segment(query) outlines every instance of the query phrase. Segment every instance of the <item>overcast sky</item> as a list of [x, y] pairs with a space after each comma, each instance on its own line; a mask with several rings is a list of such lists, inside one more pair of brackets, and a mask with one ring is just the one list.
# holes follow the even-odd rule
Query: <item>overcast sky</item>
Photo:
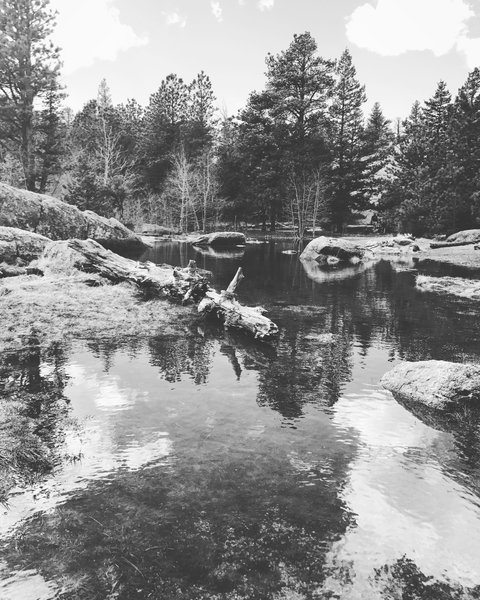
[[360, 81], [366, 85], [368, 108], [378, 100], [389, 118], [405, 117], [416, 99], [423, 101], [432, 95], [439, 80], [444, 79], [454, 94], [474, 66], [480, 66], [480, 0], [291, 0], [50, 0], [58, 12], [57, 40], [63, 49], [64, 79], [69, 97], [67, 103], [76, 110], [95, 95], [100, 79], [106, 78], [116, 104], [132, 97], [144, 105], [166, 75], [174, 72], [188, 82], [203, 69], [212, 80], [219, 107], [233, 115], [244, 104], [250, 92], [264, 87], [265, 55], [287, 49], [295, 33], [310, 31], [318, 43], [319, 53], [326, 58], [338, 58], [346, 46], [351, 50]]

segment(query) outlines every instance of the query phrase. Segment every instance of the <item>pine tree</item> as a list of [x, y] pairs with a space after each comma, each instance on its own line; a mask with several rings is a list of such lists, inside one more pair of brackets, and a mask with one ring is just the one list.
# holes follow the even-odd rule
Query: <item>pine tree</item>
[[2, 144], [9, 147], [14, 153], [19, 150], [24, 171], [26, 188], [35, 191], [37, 184], [37, 168], [36, 161], [34, 104], [39, 99], [45, 99], [53, 88], [58, 88], [58, 78], [60, 65], [59, 51], [50, 40], [55, 24], [55, 16], [49, 9], [49, 0], [0, 0], [0, 135]]
[[331, 144], [333, 159], [331, 182], [329, 191], [328, 216], [337, 230], [341, 230], [353, 208], [363, 208], [365, 205], [363, 193], [363, 174], [362, 151], [363, 118], [362, 107], [366, 101], [365, 88], [358, 81], [350, 52], [345, 49], [336, 67], [336, 81], [330, 113], [332, 124]]
[[324, 164], [329, 160], [325, 135], [327, 125], [327, 104], [332, 92], [334, 63], [319, 56], [317, 52], [317, 45], [310, 32], [294, 36], [293, 41], [287, 49], [276, 56], [267, 55], [267, 83], [264, 97], [269, 101], [268, 113], [275, 124], [277, 153], [282, 159], [276, 161], [277, 169], [276, 180], [280, 182], [283, 193], [278, 194], [278, 189], [272, 188], [279, 206], [286, 198], [288, 212], [300, 238], [305, 235], [307, 224], [317, 212], [320, 196], [321, 182]]
[[59, 179], [63, 171], [66, 154], [67, 125], [64, 119], [61, 105], [64, 99], [64, 93], [58, 89], [56, 82], [52, 82], [52, 86], [45, 98], [42, 109], [37, 116], [37, 120], [35, 129], [37, 165], [36, 169], [38, 176], [37, 186], [40, 193], [46, 193], [53, 178]]
[[378, 201], [384, 193], [386, 184], [390, 179], [388, 168], [392, 163], [394, 135], [391, 129], [389, 120], [385, 118], [379, 103], [375, 102], [364, 129], [362, 141], [363, 147], [362, 152], [364, 160], [364, 166], [365, 194], [368, 201]]
[[150, 100], [145, 112], [142, 140], [142, 150], [144, 157], [144, 176], [146, 184], [155, 192], [161, 192], [163, 184], [172, 165], [172, 157], [182, 144], [185, 127], [188, 117], [188, 88], [183, 79], [174, 74], [170, 74], [162, 81], [158, 91], [151, 95]]
[[292, 126], [293, 133], [298, 140], [303, 141], [308, 134], [315, 133], [323, 121], [326, 110], [327, 99], [331, 96], [333, 84], [332, 72], [335, 64], [317, 55], [317, 43], [308, 31], [300, 35], [295, 35], [293, 40], [288, 49], [276, 56], [268, 55], [266, 60], [267, 66], [267, 91], [271, 94], [273, 103], [273, 115]]
[[453, 230], [473, 227], [476, 223], [480, 223], [480, 69], [476, 68], [469, 75], [465, 83], [460, 89], [454, 104], [449, 133], [452, 149], [450, 157], [455, 167], [451, 199], [451, 221]]
[[423, 111], [423, 115], [425, 131], [429, 142], [429, 146], [434, 150], [440, 150], [444, 145], [449, 125], [452, 107], [451, 100], [451, 95], [444, 81], [440, 81], [433, 97], [425, 102], [425, 106]]
[[215, 97], [210, 78], [202, 70], [188, 87], [187, 129], [186, 136], [188, 143], [187, 151], [192, 158], [200, 157], [211, 146], [213, 139], [215, 116]]
[[420, 102], [416, 101], [412, 107], [409, 117], [403, 121], [397, 148], [395, 165], [392, 169], [393, 177], [385, 195], [381, 200], [380, 207], [384, 212], [383, 219], [385, 224], [391, 229], [408, 231], [415, 234], [423, 234], [428, 227], [429, 210], [425, 198], [428, 188], [429, 175], [426, 164], [427, 149], [427, 141], [425, 133], [425, 124], [423, 112]]

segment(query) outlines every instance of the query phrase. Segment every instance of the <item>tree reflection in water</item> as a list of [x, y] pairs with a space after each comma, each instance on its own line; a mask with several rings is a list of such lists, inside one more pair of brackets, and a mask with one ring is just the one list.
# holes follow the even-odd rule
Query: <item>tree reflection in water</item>
[[[343, 401], [354, 410], [342, 397], [346, 384], [361, 372], [366, 358], [379, 353], [386, 360], [440, 358], [459, 360], [478, 357], [480, 323], [472, 318], [472, 306], [417, 293], [412, 273], [397, 272], [384, 260], [366, 270], [357, 269], [347, 278], [312, 282], [295, 257], [281, 255], [268, 243], [231, 260], [201, 255], [202, 267], [220, 273], [217, 287], [224, 287], [241, 260], [247, 274], [239, 299], [250, 304], [264, 304], [281, 329], [279, 339], [268, 345], [196, 318], [182, 334], [118, 343], [114, 340], [85, 342], [94, 365], [117, 384], [116, 390], [130, 395], [119, 411], [104, 412], [111, 453], [131, 434], [139, 445], [161, 430], [168, 437], [169, 459], [131, 470], [123, 460], [112, 461], [112, 471], [76, 490], [49, 512], [35, 515], [22, 523], [14, 539], [4, 538], [1, 558], [10, 570], [34, 568], [64, 591], [58, 597], [82, 600], [152, 598], [203, 600], [344, 598], [354, 579], [364, 578], [367, 591], [377, 598], [476, 598], [480, 591], [431, 579], [407, 556], [365, 573], [354, 573], [349, 562], [337, 564], [326, 559], [334, 541], [341, 544], [347, 532], [359, 527], [345, 492], [361, 448], [364, 452], [362, 468], [370, 468], [368, 442], [357, 439], [354, 427], [331, 422]], [[25, 462], [21, 483], [44, 474], [62, 459], [62, 437], [70, 411], [65, 396], [70, 348], [38, 349], [33, 345], [27, 353], [2, 356], [0, 371], [2, 393], [19, 419], [20, 426], [6, 440], [35, 439], [41, 458]], [[443, 453], [441, 467], [445, 474], [479, 497], [479, 421], [476, 415], [460, 415], [445, 422], [429, 415], [415, 415], [430, 427], [451, 431], [453, 441]], [[183, 244], [178, 258], [172, 245], [162, 260], [183, 264], [195, 255]], [[375, 371], [364, 378], [374, 386], [382, 373]], [[117, 362], [119, 355], [131, 357], [131, 365]], [[142, 369], [139, 381], [134, 368]]]
[[46, 349], [41, 349], [33, 336], [24, 350], [17, 352], [4, 352], [0, 357], [0, 502], [6, 502], [10, 489], [15, 486], [28, 484], [48, 473], [65, 458], [62, 446], [65, 426], [69, 419], [68, 401], [63, 394], [67, 380], [64, 368], [67, 355], [64, 348], [59, 345], [53, 345]]

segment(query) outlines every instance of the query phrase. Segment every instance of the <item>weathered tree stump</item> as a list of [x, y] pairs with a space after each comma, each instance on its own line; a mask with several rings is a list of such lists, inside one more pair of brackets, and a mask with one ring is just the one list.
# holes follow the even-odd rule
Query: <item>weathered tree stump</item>
[[244, 277], [243, 273], [240, 267], [226, 290], [219, 293], [212, 289], [207, 290], [203, 299], [198, 306], [198, 311], [202, 314], [213, 313], [223, 320], [225, 327], [241, 329], [245, 330], [253, 334], [256, 339], [264, 339], [269, 338], [278, 333], [278, 327], [269, 319], [263, 315], [264, 309], [260, 307], [244, 307], [235, 299], [235, 291], [238, 285]]

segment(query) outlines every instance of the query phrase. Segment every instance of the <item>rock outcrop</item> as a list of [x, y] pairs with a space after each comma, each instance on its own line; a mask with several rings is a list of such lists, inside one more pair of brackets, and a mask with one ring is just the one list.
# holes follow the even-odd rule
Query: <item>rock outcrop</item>
[[470, 230], [464, 230], [453, 234], [448, 237], [443, 241], [437, 241], [430, 244], [430, 247], [433, 249], [444, 248], [474, 244], [480, 241], [480, 229], [472, 229]]
[[0, 226], [0, 263], [22, 267], [39, 257], [47, 245], [51, 242], [47, 237], [28, 231], [15, 228]]
[[476, 405], [480, 408], [480, 366], [469, 364], [463, 364], [444, 361], [429, 360], [417, 362], [405, 362], [401, 363], [385, 374], [380, 381], [382, 385], [401, 401], [412, 403], [418, 403], [433, 409], [442, 410], [451, 409], [461, 406], [469, 406]]
[[333, 257], [339, 261], [357, 261], [363, 258], [364, 254], [364, 249], [348, 241], [341, 238], [328, 238], [323, 236], [314, 239], [308, 244], [300, 256], [300, 260], [304, 261], [313, 260], [319, 263], [327, 262], [329, 257]]
[[448, 237], [445, 241], [448, 243], [462, 243], [467, 244], [480, 242], [480, 229], [472, 229], [468, 230], [464, 230], [453, 234]]
[[81, 239], [93, 238], [102, 243], [106, 240], [123, 240], [127, 245], [136, 244], [140, 246], [145, 246], [141, 239], [116, 219], [102, 217], [91, 211], [81, 211], [76, 207], [68, 204], [50, 196], [19, 189], [0, 183], [0, 226], [11, 227], [36, 233], [53, 240], [61, 240], [74, 238]]
[[239, 232], [226, 232], [216, 232], [195, 237], [190, 240], [193, 245], [206, 247], [209, 246], [214, 248], [223, 247], [223, 248], [230, 247], [234, 247], [238, 245], [246, 245], [246, 238], [244, 234]]

